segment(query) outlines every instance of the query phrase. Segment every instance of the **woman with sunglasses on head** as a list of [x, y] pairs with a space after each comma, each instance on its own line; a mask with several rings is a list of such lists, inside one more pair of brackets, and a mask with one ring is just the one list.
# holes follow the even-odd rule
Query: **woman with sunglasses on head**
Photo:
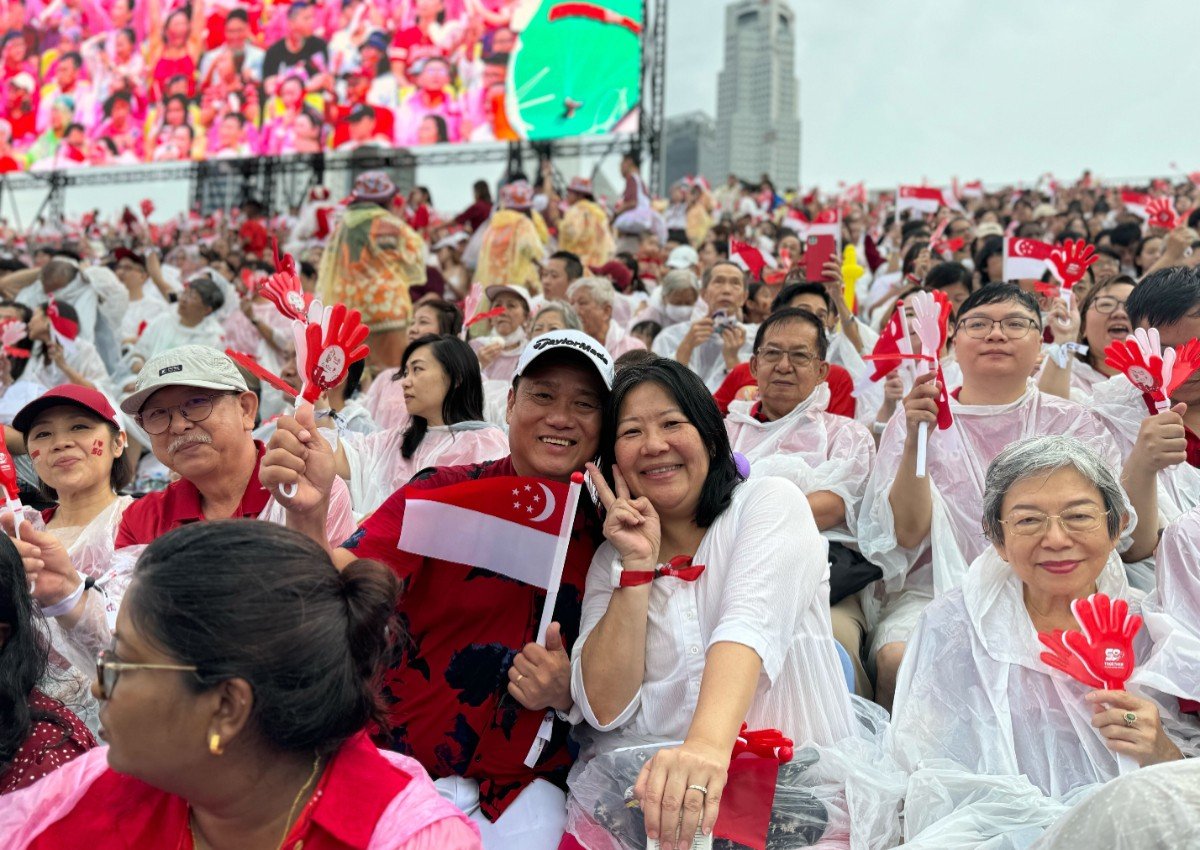
[[1077, 346], [1086, 346], [1086, 351], [1059, 346], [1050, 350], [1043, 363], [1039, 386], [1042, 391], [1069, 398], [1089, 407], [1095, 386], [1120, 373], [1105, 363], [1105, 351], [1112, 342], [1125, 339], [1134, 331], [1125, 305], [1135, 286], [1134, 279], [1124, 275], [1118, 275], [1088, 292], [1079, 305], [1079, 314], [1082, 318], [1078, 332]]
[[0, 796], [32, 784], [43, 776], [95, 746], [95, 739], [81, 720], [62, 703], [45, 693], [48, 669], [49, 644], [39, 625], [40, 615], [29, 593], [29, 584], [21, 557], [8, 539], [0, 534]]
[[135, 847], [237, 850], [383, 848], [390, 850], [476, 850], [479, 834], [451, 804], [439, 798], [423, 768], [406, 757], [377, 750], [364, 731], [380, 710], [376, 676], [390, 644], [398, 584], [383, 566], [359, 559], [339, 573], [322, 549], [296, 533], [272, 524], [234, 521], [195, 523], [157, 538], [142, 554], [119, 614], [113, 644], [98, 655], [95, 692], [102, 701], [102, 736], [107, 744], [0, 806], [0, 846], [14, 850], [78, 847], [100, 850]]
[[[960, 585], [968, 564], [981, 554], [986, 543], [978, 531], [987, 465], [1008, 444], [1027, 437], [1049, 434], [1072, 436], [1101, 453], [1116, 470], [1122, 467], [1116, 443], [1099, 419], [1079, 404], [1039, 392], [1031, 377], [1041, 350], [1041, 312], [1035, 299], [1013, 284], [991, 284], [973, 293], [960, 307], [952, 343], [962, 375], [962, 387], [938, 387], [936, 374], [920, 375], [886, 426], [859, 518], [859, 541], [864, 555], [884, 571], [874, 597], [863, 601], [870, 621], [876, 622], [871, 649], [877, 669], [876, 697], [888, 708], [904, 645], [922, 609], [939, 593]], [[1139, 560], [1152, 552], [1156, 537], [1151, 530], [1139, 527], [1123, 545], [1128, 560]], [[917, 475], [918, 434], [921, 422], [927, 425], [927, 470], [924, 478]], [[952, 428], [938, 429], [938, 399], [943, 389], [953, 420]], [[1151, 486], [1130, 494], [1138, 516], [1155, 497]]]
[[[656, 358], [618, 371], [600, 445], [605, 475], [590, 463], [588, 471], [605, 511], [605, 544], [596, 554], [588, 574], [579, 637], [572, 651], [572, 694], [586, 724], [584, 750], [570, 780], [568, 831], [590, 849], [643, 848], [646, 837], [660, 840], [664, 848], [689, 847], [698, 830], [711, 834], [729, 778], [730, 758], [743, 721], [753, 730], [777, 729], [797, 743], [797, 764], [782, 768], [776, 818], [809, 839], [846, 839], [850, 830], [867, 845], [890, 831], [892, 818], [882, 787], [861, 809], [843, 797], [845, 785], [874, 763], [868, 743], [861, 739], [831, 630], [827, 552], [803, 492], [786, 478], [743, 478], [736, 466], [720, 413], [699, 376], [674, 360]], [[804, 767], [819, 763], [826, 787], [811, 787]], [[631, 787], [642, 815], [627, 809], [622, 794]], [[838, 758], [852, 750], [862, 758], [856, 769]]]
[[409, 416], [406, 426], [391, 428], [368, 435], [343, 434], [335, 449], [335, 470], [347, 482], [356, 515], [370, 514], [421, 470], [436, 466], [451, 466], [497, 459], [508, 455], [508, 440], [505, 431], [483, 421], [483, 392], [478, 360], [468, 344], [454, 336], [423, 335], [410, 343], [404, 353], [399, 370], [392, 379], [401, 386]]
[[16, 547], [25, 559], [36, 603], [47, 620], [53, 649], [53, 693], [93, 728], [98, 728], [96, 703], [89, 689], [94, 652], [106, 644], [132, 568], [131, 559], [114, 557], [116, 530], [132, 498], [119, 494], [133, 476], [126, 450], [126, 438], [107, 399], [97, 391], [67, 384], [54, 388], [18, 411], [12, 426], [21, 434], [44, 496], [56, 503], [31, 522], [23, 522]]
[[[896, 694], [888, 743], [899, 764], [910, 773], [909, 798], [923, 801], [908, 810], [906, 841], [929, 850], [955, 850], [962, 847], [1023, 847], [1075, 803], [1101, 784], [1133, 770], [1200, 753], [1200, 722], [1183, 714], [1177, 698], [1196, 693], [1191, 663], [1135, 668], [1125, 687], [1115, 689], [1102, 673], [1111, 670], [1112, 649], [1093, 657], [1086, 647], [1120, 647], [1124, 608], [1137, 615], [1143, 594], [1130, 588], [1118, 550], [1122, 530], [1129, 520], [1129, 505], [1109, 461], [1071, 436], [1042, 436], [1017, 442], [1000, 453], [987, 469], [980, 524], [988, 542], [956, 589], [943, 593], [926, 608], [909, 643]], [[1131, 644], [1138, 663], [1161, 655], [1151, 629], [1142, 628]], [[1072, 609], [1096, 592], [1108, 596], [1112, 606], [1097, 601], [1099, 617], [1094, 623], [1086, 608]], [[1067, 632], [1054, 651], [1038, 637]], [[1063, 670], [1072, 665], [1087, 684]]]

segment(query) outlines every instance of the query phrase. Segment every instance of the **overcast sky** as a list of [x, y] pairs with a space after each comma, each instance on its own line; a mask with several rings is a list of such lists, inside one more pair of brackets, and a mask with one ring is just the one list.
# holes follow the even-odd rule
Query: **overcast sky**
[[[804, 186], [863, 180], [876, 188], [923, 179], [945, 185], [952, 176], [993, 182], [1036, 179], [1043, 171], [1070, 178], [1087, 166], [1106, 178], [1165, 174], [1173, 161], [1187, 171], [1200, 170], [1200, 110], [1196, 106], [1196, 87], [1200, 77], [1200, 1], [1181, 0], [789, 0], [797, 16], [797, 58], [802, 126], [801, 176]], [[716, 115], [716, 75], [723, 62], [724, 0], [668, 0], [667, 115], [700, 109]], [[184, 208], [187, 187], [177, 184], [154, 187], [79, 188], [68, 193], [69, 213], [151, 195], [163, 213]], [[437, 207], [455, 210], [469, 203], [473, 177], [498, 178], [501, 165], [422, 170], [418, 177], [432, 187]], [[27, 218], [38, 201], [22, 199], [22, 212]]]

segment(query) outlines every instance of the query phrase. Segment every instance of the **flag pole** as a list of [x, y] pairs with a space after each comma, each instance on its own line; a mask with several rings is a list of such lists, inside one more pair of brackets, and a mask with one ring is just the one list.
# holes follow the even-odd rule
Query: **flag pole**
[[547, 590], [546, 599], [536, 639], [536, 643], [544, 645], [549, 625], [552, 621], [565, 563], [566, 555], [575, 518], [583, 477], [582, 473], [575, 471], [572, 475], [555, 552], [555, 560]]

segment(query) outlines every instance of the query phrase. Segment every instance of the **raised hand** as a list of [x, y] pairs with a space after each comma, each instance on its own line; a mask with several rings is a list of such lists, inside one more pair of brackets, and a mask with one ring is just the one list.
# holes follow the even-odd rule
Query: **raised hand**
[[[268, 491], [284, 496], [280, 500], [290, 513], [311, 514], [326, 510], [335, 472], [335, 452], [316, 427], [313, 407], [302, 404], [294, 416], [281, 416], [277, 421], [277, 430], [270, 440], [260, 466], [259, 480]], [[289, 495], [282, 495], [285, 488]]]
[[1049, 633], [1038, 633], [1038, 639], [1049, 651], [1040, 653], [1040, 659], [1050, 667], [1057, 669], [1085, 685], [1092, 688], [1104, 688], [1104, 681], [1093, 675], [1079, 658], [1068, 649], [1063, 639], [1064, 634], [1063, 630], [1056, 629]]
[[1088, 268], [1098, 261], [1094, 247], [1083, 239], [1073, 241], [1067, 240], [1050, 252], [1050, 270], [1066, 289], [1070, 289], [1083, 278]]
[[589, 462], [586, 466], [587, 472], [605, 513], [603, 532], [605, 537], [617, 551], [625, 568], [634, 571], [650, 571], [657, 566], [661, 541], [661, 529], [658, 515], [649, 500], [644, 497], [632, 498], [628, 485], [620, 471], [615, 465], [613, 469], [615, 492], [610, 488], [596, 465]]
[[1080, 632], [1064, 632], [1063, 640], [1069, 650], [1079, 658], [1093, 676], [1104, 681], [1109, 690], [1122, 690], [1133, 671], [1136, 661], [1133, 650], [1133, 638], [1142, 626], [1142, 617], [1129, 614], [1128, 604], [1124, 599], [1110, 600], [1106, 594], [1096, 593], [1085, 599], [1077, 599], [1072, 604], [1072, 610], [1081, 628]]
[[1161, 228], [1170, 231], [1179, 225], [1179, 216], [1175, 208], [1173, 200], [1167, 197], [1155, 197], [1145, 206], [1149, 226]]

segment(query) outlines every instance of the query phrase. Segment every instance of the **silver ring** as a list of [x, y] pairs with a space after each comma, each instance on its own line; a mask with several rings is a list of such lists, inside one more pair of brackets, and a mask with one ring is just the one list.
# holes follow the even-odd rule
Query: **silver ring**
[[689, 785], [686, 790], [695, 790], [701, 793], [706, 797], [708, 793], [708, 789], [704, 786], [698, 785]]

